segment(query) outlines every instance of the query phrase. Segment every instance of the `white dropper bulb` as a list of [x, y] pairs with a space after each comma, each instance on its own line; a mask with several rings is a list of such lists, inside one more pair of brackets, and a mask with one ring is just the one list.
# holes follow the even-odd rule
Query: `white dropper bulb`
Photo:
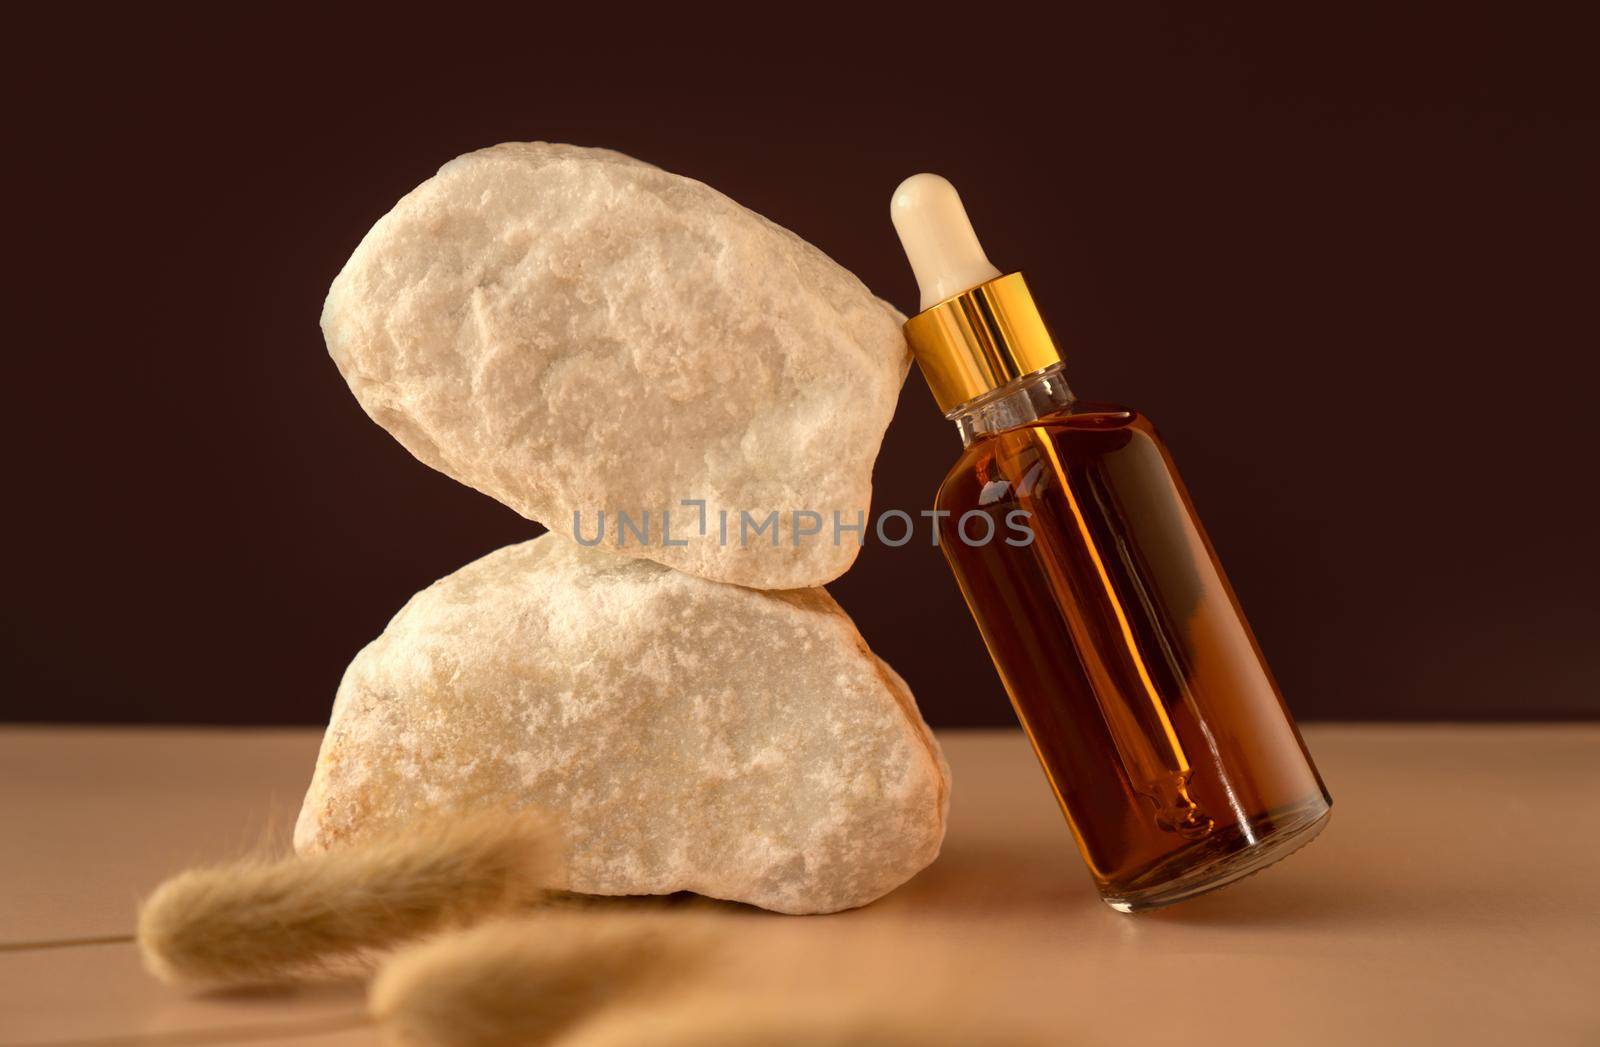
[[891, 201], [891, 218], [920, 287], [922, 310], [1002, 275], [988, 260], [954, 186], [947, 179], [929, 172], [908, 177], [897, 189]]

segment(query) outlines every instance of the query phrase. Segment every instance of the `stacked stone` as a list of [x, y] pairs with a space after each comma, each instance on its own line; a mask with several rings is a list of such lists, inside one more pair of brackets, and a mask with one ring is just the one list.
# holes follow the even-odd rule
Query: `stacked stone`
[[378, 221], [334, 282], [321, 320], [331, 355], [365, 411], [422, 461], [547, 526], [551, 533], [488, 555], [416, 594], [346, 671], [296, 832], [297, 849], [315, 852], [427, 813], [492, 805], [545, 809], [566, 828], [565, 890], [601, 894], [699, 893], [798, 914], [862, 906], [895, 888], [936, 858], [945, 831], [949, 771], [904, 682], [876, 656], [822, 586], [853, 564], [869, 508], [871, 470], [909, 363], [898, 314], [816, 248], [704, 185], [609, 151], [519, 142], [455, 159]]

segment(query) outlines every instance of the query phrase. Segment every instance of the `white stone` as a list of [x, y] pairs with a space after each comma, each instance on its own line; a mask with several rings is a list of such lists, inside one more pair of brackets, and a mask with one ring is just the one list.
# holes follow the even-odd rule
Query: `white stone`
[[[614, 152], [542, 143], [510, 143], [461, 156], [401, 200], [368, 234], [332, 285], [321, 320], [329, 351], [364, 409], [420, 460], [562, 534], [596, 536], [602, 510], [608, 546], [709, 578], [762, 588], [793, 588], [824, 584], [848, 570], [859, 548], [856, 531], [835, 540], [834, 518], [849, 526], [869, 510], [871, 470], [910, 361], [898, 313], [813, 246], [705, 185]], [[621, 511], [637, 526], [650, 513], [647, 542], [619, 526]], [[781, 515], [776, 531], [754, 532], [774, 510]], [[731, 525], [725, 542], [720, 524], [724, 510]]]
[[948, 769], [903, 680], [869, 650], [850, 620], [823, 590], [767, 592], [718, 583], [548, 536], [491, 553], [416, 594], [346, 671], [294, 836], [297, 850], [314, 853], [427, 813], [494, 805], [543, 809], [564, 826], [568, 850], [563, 888], [597, 895], [657, 894], [685, 890], [789, 913], [830, 912], [865, 904], [897, 887], [937, 857], [947, 815]]

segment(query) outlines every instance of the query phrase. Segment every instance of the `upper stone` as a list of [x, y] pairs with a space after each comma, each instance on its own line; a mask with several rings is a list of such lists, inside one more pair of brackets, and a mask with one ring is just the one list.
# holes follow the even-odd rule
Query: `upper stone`
[[365, 411], [422, 461], [564, 535], [594, 539], [603, 523], [605, 546], [707, 578], [765, 589], [822, 585], [848, 570], [860, 546], [857, 525], [869, 510], [871, 470], [909, 363], [898, 314], [815, 247], [705, 185], [607, 150], [540, 143], [511, 143], [460, 156], [400, 201], [367, 235], [331, 286], [321, 320], [330, 353]]

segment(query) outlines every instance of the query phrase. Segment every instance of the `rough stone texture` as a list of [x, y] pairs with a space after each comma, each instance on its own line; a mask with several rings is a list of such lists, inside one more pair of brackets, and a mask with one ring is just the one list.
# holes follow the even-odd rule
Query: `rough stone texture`
[[568, 850], [564, 888], [595, 894], [652, 894], [686, 890], [790, 913], [828, 912], [866, 904], [898, 886], [934, 859], [943, 840], [949, 772], [902, 679], [871, 653], [847, 616], [822, 590], [766, 592], [717, 583], [547, 536], [484, 556], [413, 597], [346, 671], [295, 835], [297, 850], [314, 853], [423, 813], [507, 803], [546, 810], [565, 826]]
[[[611, 151], [538, 143], [512, 143], [464, 155], [408, 195], [370, 231], [331, 287], [321, 320], [329, 351], [366, 412], [424, 462], [570, 538], [578, 511], [583, 535], [595, 537], [603, 513], [608, 546], [706, 577], [765, 589], [821, 585], [846, 571], [860, 548], [853, 534], [834, 542], [833, 513], [848, 525], [869, 509], [871, 470], [910, 360], [897, 313], [816, 248], [707, 186]], [[620, 527], [619, 511], [637, 525], [650, 513], [647, 541]], [[772, 511], [780, 512], [779, 532], [753, 533]], [[742, 511], [752, 518], [743, 545], [738, 539]], [[721, 511], [729, 513], [730, 540], [721, 541]], [[683, 499], [704, 499], [707, 512], [679, 504]], [[662, 534], [662, 511], [671, 512], [670, 532]]]

